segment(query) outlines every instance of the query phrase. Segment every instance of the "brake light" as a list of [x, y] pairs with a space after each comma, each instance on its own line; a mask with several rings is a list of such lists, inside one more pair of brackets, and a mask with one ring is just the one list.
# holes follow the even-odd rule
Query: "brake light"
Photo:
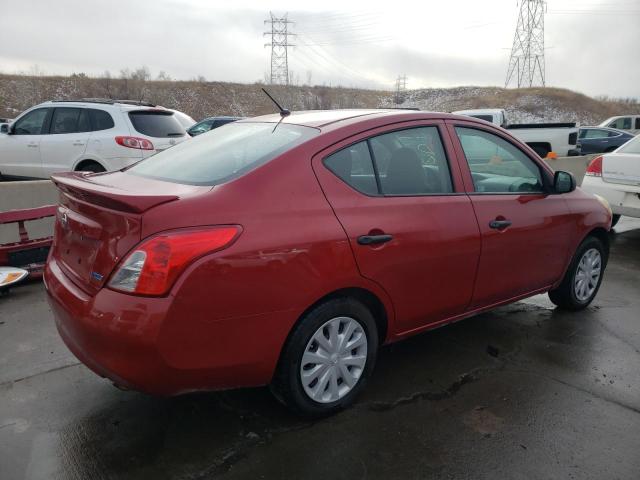
[[586, 176], [602, 176], [602, 167], [603, 157], [599, 156], [592, 160], [589, 164], [585, 173]]
[[115, 139], [116, 143], [122, 146], [130, 148], [145, 150], [153, 150], [154, 146], [152, 142], [146, 139], [137, 137], [127, 136], [116, 136]]
[[167, 293], [179, 275], [192, 262], [203, 255], [224, 249], [231, 245], [238, 236], [241, 230], [239, 226], [225, 226], [194, 230], [180, 230], [165, 232], [145, 240], [122, 260], [109, 281], [108, 286], [112, 289], [133, 294], [159, 296]]

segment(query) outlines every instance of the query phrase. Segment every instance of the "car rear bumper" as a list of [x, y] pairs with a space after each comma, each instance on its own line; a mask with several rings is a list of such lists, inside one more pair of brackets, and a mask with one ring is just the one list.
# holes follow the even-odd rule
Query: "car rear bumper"
[[[54, 259], [49, 259], [44, 278], [50, 304], [60, 336], [71, 351], [79, 360], [100, 376], [108, 378], [119, 386], [158, 395], [175, 395], [192, 391], [213, 390], [266, 384], [270, 382], [279, 352], [262, 352], [253, 350], [254, 355], [243, 355], [244, 345], [229, 343], [229, 338], [246, 338], [252, 325], [235, 318], [212, 323], [205, 332], [188, 324], [188, 313], [172, 319], [171, 310], [172, 296], [160, 298], [147, 298], [123, 294], [104, 288], [92, 297], [77, 287], [60, 269]], [[209, 341], [200, 352], [188, 346], [203, 339], [218, 338], [220, 345]], [[177, 339], [174, 333], [177, 320], [183, 326]], [[243, 331], [243, 335], [229, 334], [239, 329]], [[263, 323], [260, 317], [251, 320]], [[174, 324], [172, 328], [166, 329], [168, 324]]]
[[622, 184], [617, 184], [603, 181], [601, 177], [595, 177], [585, 176], [581, 188], [590, 193], [599, 195], [605, 198], [609, 203], [613, 214], [624, 215], [635, 217], [640, 217], [640, 188]]

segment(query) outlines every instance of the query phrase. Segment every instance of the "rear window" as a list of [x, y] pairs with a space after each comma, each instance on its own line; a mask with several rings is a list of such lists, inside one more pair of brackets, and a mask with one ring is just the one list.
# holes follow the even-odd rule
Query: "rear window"
[[171, 111], [145, 110], [129, 112], [129, 116], [134, 128], [137, 132], [147, 136], [159, 138], [174, 137], [184, 136], [186, 132], [184, 128]]
[[616, 153], [639, 154], [640, 154], [640, 136], [637, 136], [630, 140], [621, 147], [616, 150]]
[[127, 171], [133, 174], [176, 183], [196, 185], [217, 185], [238, 177], [308, 140], [320, 132], [316, 129], [297, 125], [264, 123], [231, 123], [222, 128], [213, 130], [205, 135], [201, 135], [170, 148], [132, 166]]

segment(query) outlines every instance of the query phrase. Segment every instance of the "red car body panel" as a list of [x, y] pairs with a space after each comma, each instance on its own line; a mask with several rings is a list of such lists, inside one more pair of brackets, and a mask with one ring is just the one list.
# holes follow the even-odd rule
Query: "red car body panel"
[[[352, 112], [310, 112], [294, 114], [283, 121], [320, 128], [320, 134], [238, 178], [214, 187], [194, 187], [138, 177], [122, 172], [95, 175], [67, 174], [53, 176], [61, 191], [54, 241], [44, 278], [59, 332], [74, 354], [97, 373], [121, 385], [156, 394], [172, 394], [270, 383], [283, 347], [296, 321], [321, 298], [347, 289], [365, 292], [379, 302], [385, 313], [386, 343], [546, 289], [559, 282], [577, 245], [593, 228], [609, 229], [610, 217], [596, 199], [578, 190], [566, 195], [474, 195], [469, 169], [454, 131], [446, 122], [477, 127], [502, 136], [527, 153], [551, 177], [552, 173], [528, 148], [498, 128], [452, 115], [417, 112], [360, 111]], [[322, 160], [331, 153], [358, 140], [387, 131], [418, 125], [437, 125], [450, 163], [454, 193], [445, 195], [369, 197], [350, 188], [323, 165]], [[145, 297], [114, 291], [105, 286], [116, 265], [142, 240], [164, 230], [213, 225], [241, 225], [242, 233], [230, 247], [199, 258], [188, 266], [165, 297]], [[354, 239], [370, 232], [390, 232], [394, 241], [378, 246], [360, 246]], [[514, 220], [513, 227], [499, 233], [483, 225], [500, 215]], [[269, 116], [250, 120], [276, 122], [280, 116]], [[512, 259], [524, 262], [521, 270]]]

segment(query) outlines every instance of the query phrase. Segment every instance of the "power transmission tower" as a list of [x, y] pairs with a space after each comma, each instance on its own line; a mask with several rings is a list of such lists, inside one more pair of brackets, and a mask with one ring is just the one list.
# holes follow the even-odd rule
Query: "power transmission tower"
[[406, 74], [397, 77], [396, 82], [394, 102], [397, 105], [401, 105], [404, 101], [405, 94], [406, 92], [407, 78]]
[[544, 29], [544, 15], [547, 3], [543, 0], [521, 0], [519, 16], [514, 38], [505, 84], [505, 89], [515, 79], [518, 88], [522, 87], [545, 86]]
[[288, 64], [288, 47], [295, 46], [289, 42], [290, 37], [296, 35], [289, 31], [289, 24], [294, 23], [288, 19], [288, 13], [279, 18], [274, 16], [270, 11], [270, 19], [264, 21], [265, 24], [270, 24], [271, 30], [264, 32], [264, 36], [271, 36], [271, 43], [265, 43], [265, 47], [271, 46], [271, 59], [270, 84], [280, 84], [289, 85], [290, 79]]

